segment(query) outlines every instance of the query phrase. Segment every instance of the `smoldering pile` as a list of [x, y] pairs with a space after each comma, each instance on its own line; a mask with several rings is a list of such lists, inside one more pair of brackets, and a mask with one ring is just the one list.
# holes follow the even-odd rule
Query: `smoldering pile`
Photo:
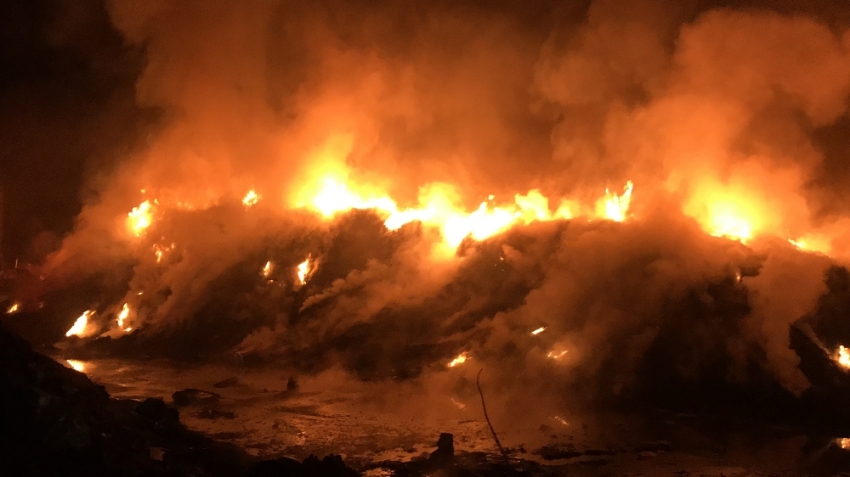
[[[535, 390], [539, 396], [561, 396], [568, 400], [618, 406], [630, 402], [691, 409], [771, 399], [786, 415], [813, 386], [824, 395], [823, 373], [832, 376], [829, 390], [848, 377], [831, 355], [850, 338], [850, 328], [842, 322], [849, 304], [847, 270], [822, 255], [804, 252], [784, 241], [757, 241], [749, 246], [704, 234], [695, 221], [660, 209], [637, 222], [566, 220], [518, 226], [485, 241], [466, 241], [451, 262], [430, 259], [426, 230], [416, 222], [390, 232], [373, 211], [352, 211], [325, 225], [304, 218], [266, 217], [250, 224], [251, 242], [243, 242], [247, 224], [221, 226], [220, 214], [250, 215], [236, 208], [181, 214], [158, 230], [185, 227], [194, 234], [208, 224], [204, 234], [180, 236], [181, 244], [159, 262], [149, 251], [140, 258], [129, 253], [108, 268], [123, 272], [91, 275], [46, 297], [42, 319], [58, 322], [56, 340], [72, 325], [80, 307], [95, 310], [90, 325], [103, 332], [113, 328], [125, 300], [130, 300], [129, 332], [71, 339], [70, 358], [102, 355], [149, 356], [276, 366], [310, 374], [340, 368], [367, 381], [419, 380], [454, 371], [449, 364], [460, 355], [485, 368], [502, 386]], [[310, 269], [300, 281], [297, 266], [309, 256]], [[809, 367], [801, 365], [800, 355], [809, 360]], [[798, 336], [791, 348], [792, 328]]]

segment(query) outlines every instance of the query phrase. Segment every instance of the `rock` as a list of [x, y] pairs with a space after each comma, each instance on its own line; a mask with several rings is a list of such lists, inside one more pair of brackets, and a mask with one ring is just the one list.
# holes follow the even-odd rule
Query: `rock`
[[437, 450], [431, 453], [428, 459], [428, 464], [434, 468], [440, 468], [451, 464], [454, 459], [453, 434], [449, 433], [441, 433], [437, 442]]
[[178, 407], [193, 405], [210, 405], [218, 403], [221, 396], [217, 393], [191, 388], [178, 391], [172, 394], [172, 399], [175, 405]]
[[228, 378], [213, 384], [213, 387], [218, 388], [224, 388], [231, 387], [238, 384], [239, 382], [237, 377], [233, 375], [233, 377]]
[[289, 458], [282, 458], [261, 462], [249, 470], [245, 477], [356, 477], [360, 474], [346, 466], [339, 455], [329, 455], [321, 460], [312, 455], [302, 462]]

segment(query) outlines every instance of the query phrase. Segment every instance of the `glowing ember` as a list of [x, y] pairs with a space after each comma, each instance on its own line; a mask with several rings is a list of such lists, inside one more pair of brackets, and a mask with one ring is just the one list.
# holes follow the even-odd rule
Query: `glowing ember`
[[569, 427], [569, 423], [564, 419], [560, 416], [553, 416], [553, 420], [554, 420], [567, 427]]
[[606, 189], [606, 192], [603, 204], [604, 210], [603, 216], [608, 219], [619, 222], [622, 222], [626, 217], [630, 206], [633, 189], [633, 185], [632, 181], [628, 181], [625, 186], [623, 194], [619, 195], [611, 193]]
[[542, 327], [540, 327], [536, 329], [531, 332], [531, 335], [537, 335], [545, 331], [546, 327], [540, 326]]
[[471, 358], [468, 353], [469, 352], [464, 352], [459, 355], [449, 362], [447, 366], [451, 368], [464, 363]]
[[260, 197], [255, 191], [256, 190], [251, 189], [244, 197], [242, 200], [243, 206], [250, 207], [254, 205], [259, 201]]
[[66, 361], [69, 366], [76, 371], [80, 372], [84, 372], [86, 367], [85, 363], [82, 361], [70, 359], [66, 360]]
[[568, 351], [569, 350], [564, 350], [559, 352], [551, 351], [547, 354], [547, 357], [553, 359], [559, 359], [565, 355]]
[[310, 257], [308, 256], [305, 260], [298, 265], [296, 269], [299, 282], [303, 285], [305, 284], [308, 277], [312, 270], [312, 262]]
[[842, 345], [838, 349], [835, 358], [838, 364], [845, 368], [850, 368], [850, 350]]
[[117, 318], [118, 327], [127, 333], [133, 329], [130, 327], [125, 327], [125, 323], [130, 314], [130, 310], [129, 305], [125, 303], [122, 309]]
[[9, 306], [6, 312], [8, 314], [12, 314], [16, 313], [19, 309], [20, 308], [18, 303], [14, 303], [10, 306]]
[[154, 244], [152, 248], [153, 248], [157, 263], [160, 263], [167, 252], [174, 250], [177, 245], [173, 243], [167, 246], [159, 244]]
[[261, 271], [261, 276], [265, 277], [263, 278], [268, 278], [269, 276], [272, 272], [274, 268], [274, 263], [270, 261], [267, 261]]
[[850, 450], [850, 438], [838, 438], [834, 440], [835, 444], [843, 449], [848, 450]]
[[77, 319], [71, 328], [67, 331], [65, 335], [66, 337], [75, 336], [82, 337], [87, 334], [88, 320], [95, 313], [91, 310], [87, 310]]
[[451, 402], [461, 410], [465, 409], [466, 405], [463, 403], [457, 400], [453, 397], [451, 398]]
[[150, 201], [146, 200], [137, 207], [134, 207], [128, 215], [127, 224], [129, 230], [136, 236], [142, 235], [147, 228], [152, 224], [153, 216], [152, 206]]

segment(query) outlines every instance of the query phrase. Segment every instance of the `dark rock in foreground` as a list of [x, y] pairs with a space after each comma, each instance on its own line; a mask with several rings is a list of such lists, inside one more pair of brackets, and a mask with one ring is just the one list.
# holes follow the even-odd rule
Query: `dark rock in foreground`
[[353, 476], [358, 474], [346, 467], [339, 456], [327, 457], [322, 461], [312, 457], [303, 463], [292, 461], [281, 467], [280, 461], [258, 462], [234, 446], [218, 442], [187, 430], [179, 421], [177, 409], [159, 399], [148, 399], [142, 402], [112, 399], [101, 386], [94, 384], [83, 374], [67, 368], [45, 356], [34, 352], [25, 341], [0, 328], [0, 466], [0, 475], [19, 476], [131, 475], [148, 476], [212, 476], [271, 475], [262, 471], [267, 467], [276, 468], [278, 476], [320, 475], [329, 476]]

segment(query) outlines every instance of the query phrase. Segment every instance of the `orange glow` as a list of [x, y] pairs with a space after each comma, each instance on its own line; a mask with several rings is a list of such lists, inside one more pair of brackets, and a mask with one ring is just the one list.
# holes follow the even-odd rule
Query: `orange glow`
[[153, 248], [154, 254], [156, 258], [156, 263], [160, 263], [166, 253], [175, 249], [176, 245], [173, 243], [167, 246], [159, 244], [154, 244], [152, 248]]
[[551, 351], [547, 354], [547, 357], [552, 359], [556, 359], [557, 360], [561, 358], [566, 354], [568, 353], [568, 350], [564, 350], [559, 352]]
[[468, 353], [469, 352], [463, 352], [447, 364], [448, 367], [454, 367], [464, 363], [471, 358]]
[[261, 276], [265, 277], [263, 278], [268, 278], [274, 268], [274, 263], [270, 261], [267, 261], [261, 271]]
[[86, 336], [90, 334], [88, 324], [88, 320], [95, 312], [91, 310], [87, 310], [77, 319], [70, 329], [66, 332], [65, 337], [75, 336], [82, 337]]
[[19, 309], [19, 305], [18, 303], [14, 303], [10, 306], [9, 306], [6, 312], [6, 314], [12, 314], [16, 313]]
[[835, 358], [834, 358], [838, 364], [845, 368], [850, 368], [850, 350], [842, 345], [838, 349]]
[[610, 192], [606, 189], [604, 198], [600, 202], [596, 209], [601, 209], [601, 213], [597, 212], [599, 215], [610, 220], [620, 222], [624, 221], [629, 210], [634, 184], [629, 180], [625, 185], [623, 193], [619, 195]]
[[127, 226], [130, 232], [137, 236], [141, 236], [152, 223], [153, 219], [153, 211], [150, 201], [146, 200], [137, 207], [134, 207], [130, 213], [128, 213]]
[[[397, 230], [407, 223], [418, 221], [424, 225], [439, 230], [446, 248], [454, 250], [468, 237], [476, 241], [481, 241], [504, 231], [518, 223], [528, 224], [535, 222], [570, 219], [581, 209], [575, 201], [563, 199], [553, 215], [549, 205], [550, 200], [535, 188], [526, 194], [514, 194], [513, 202], [497, 204], [492, 194], [474, 210], [469, 212], [461, 205], [460, 195], [452, 185], [433, 183], [421, 188], [417, 206], [403, 209], [398, 206], [397, 202], [376, 188], [356, 187], [340, 178], [347, 176], [343, 169], [338, 167], [335, 171], [316, 180], [305, 182], [305, 187], [299, 195], [301, 205], [311, 208], [325, 218], [332, 218], [335, 214], [355, 209], [370, 209], [385, 217], [384, 224], [388, 230]], [[598, 202], [595, 216], [590, 217], [619, 221], [625, 220], [628, 214], [634, 184], [628, 180], [621, 195], [609, 192]]]
[[536, 329], [531, 332], [531, 335], [537, 335], [541, 333], [546, 330], [546, 327], [542, 327], [542, 326]]
[[125, 303], [122, 309], [117, 318], [117, 323], [119, 328], [127, 333], [133, 329], [129, 326], [125, 327], [125, 324], [129, 316], [130, 312], [129, 304]]
[[309, 275], [312, 271], [312, 262], [309, 256], [296, 267], [297, 276], [299, 281], [301, 285], [304, 285]]
[[832, 247], [831, 248], [830, 240], [825, 237], [817, 235], [807, 235], [796, 240], [788, 239], [788, 242], [801, 250], [820, 253], [828, 255], [831, 251]]
[[250, 207], [254, 205], [259, 201], [260, 197], [255, 191], [256, 190], [251, 189], [246, 194], [242, 200], [243, 206]]
[[84, 372], [86, 368], [86, 366], [85, 362], [77, 360], [70, 359], [66, 360], [66, 361], [69, 366], [76, 371], [80, 372]]

